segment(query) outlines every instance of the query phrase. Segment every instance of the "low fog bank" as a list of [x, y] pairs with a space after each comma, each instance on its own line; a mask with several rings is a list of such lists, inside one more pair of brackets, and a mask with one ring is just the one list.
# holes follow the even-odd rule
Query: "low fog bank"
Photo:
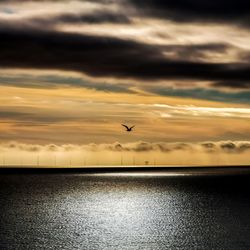
[[0, 166], [16, 165], [25, 166], [29, 165], [46, 166], [76, 166], [99, 165], [250, 165], [250, 141], [230, 141], [208, 142], [191, 143], [181, 142], [176, 143], [156, 142], [152, 143], [140, 141], [138, 142], [128, 143], [124, 144], [117, 142], [110, 144], [95, 144], [75, 145], [71, 144], [59, 145], [52, 144], [44, 145], [27, 144], [16, 142], [0, 143]]

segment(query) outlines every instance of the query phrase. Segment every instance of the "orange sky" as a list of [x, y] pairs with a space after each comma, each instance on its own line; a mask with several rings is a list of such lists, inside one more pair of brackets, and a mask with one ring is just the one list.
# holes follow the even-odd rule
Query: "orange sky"
[[[167, 3], [162, 6], [146, 1], [140, 9], [136, 1], [110, 1], [109, 5], [102, 1], [45, 1], [11, 1], [0, 3], [0, 93], [0, 142], [2, 146], [11, 142], [28, 145], [87, 145], [91, 144], [136, 143], [143, 141], [150, 143], [190, 143], [196, 146], [203, 142], [211, 141], [215, 143], [228, 142], [250, 142], [250, 87], [249, 82], [250, 34], [243, 19], [235, 14], [229, 22], [223, 13], [218, 12], [218, 17], [199, 6], [201, 15], [188, 9], [184, 11], [178, 6], [172, 9]], [[142, 164], [147, 155], [151, 163], [158, 159], [159, 164], [223, 164], [239, 162], [247, 165], [249, 150], [242, 152], [215, 152], [211, 155], [199, 150], [195, 150], [196, 158], [190, 157], [188, 151], [182, 152], [182, 160], [177, 152], [160, 152], [154, 150], [144, 153], [128, 153], [128, 159], [133, 159], [134, 154]], [[90, 152], [77, 149], [75, 164], [79, 165], [82, 160], [81, 154], [89, 155], [89, 164], [97, 164], [95, 158], [102, 160], [108, 164], [118, 164], [121, 156], [116, 152], [109, 155], [106, 151]], [[38, 156], [33, 152], [24, 153], [15, 148], [16, 156], [7, 155], [8, 147], [2, 151], [12, 164], [17, 164], [23, 156], [29, 163]], [[128, 134], [120, 124], [135, 125], [135, 130]], [[44, 164], [51, 164], [47, 152], [44, 157]], [[186, 21], [182, 21], [178, 18], [181, 14]], [[62, 160], [65, 165], [69, 158]]]

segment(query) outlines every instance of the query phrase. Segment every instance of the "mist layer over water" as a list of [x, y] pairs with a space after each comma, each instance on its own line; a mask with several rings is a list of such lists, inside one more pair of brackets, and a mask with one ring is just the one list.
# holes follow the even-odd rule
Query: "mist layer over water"
[[250, 176], [198, 176], [136, 175], [68, 174], [39, 174], [4, 174], [0, 176], [0, 249], [7, 249], [249, 249], [250, 217], [249, 213], [250, 201], [249, 191], [250, 183]]

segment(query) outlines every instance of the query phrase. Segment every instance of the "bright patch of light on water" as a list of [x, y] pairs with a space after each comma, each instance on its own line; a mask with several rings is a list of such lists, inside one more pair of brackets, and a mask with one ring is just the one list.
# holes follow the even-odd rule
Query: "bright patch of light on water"
[[137, 172], [139, 173], [95, 173], [90, 175], [98, 176], [102, 176], [117, 177], [165, 177], [170, 176], [168, 177], [175, 176], [191, 176], [192, 174], [185, 173], [169, 172], [165, 172], [161, 173], [157, 172], [151, 172], [147, 173], [139, 172], [141, 173]]

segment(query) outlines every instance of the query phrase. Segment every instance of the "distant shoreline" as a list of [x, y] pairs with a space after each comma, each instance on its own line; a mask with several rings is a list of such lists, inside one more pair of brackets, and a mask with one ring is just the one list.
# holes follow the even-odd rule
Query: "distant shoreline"
[[206, 175], [250, 175], [250, 166], [189, 166], [185, 167], [181, 166], [113, 166], [77, 167], [62, 167], [64, 168], [30, 166], [26, 167], [20, 166], [0, 166], [0, 174], [126, 174], [146, 174], [163, 175], [165, 174], [170, 176], [173, 175], [181, 175], [186, 176], [190, 175], [194, 176], [195, 175], [199, 176]]

